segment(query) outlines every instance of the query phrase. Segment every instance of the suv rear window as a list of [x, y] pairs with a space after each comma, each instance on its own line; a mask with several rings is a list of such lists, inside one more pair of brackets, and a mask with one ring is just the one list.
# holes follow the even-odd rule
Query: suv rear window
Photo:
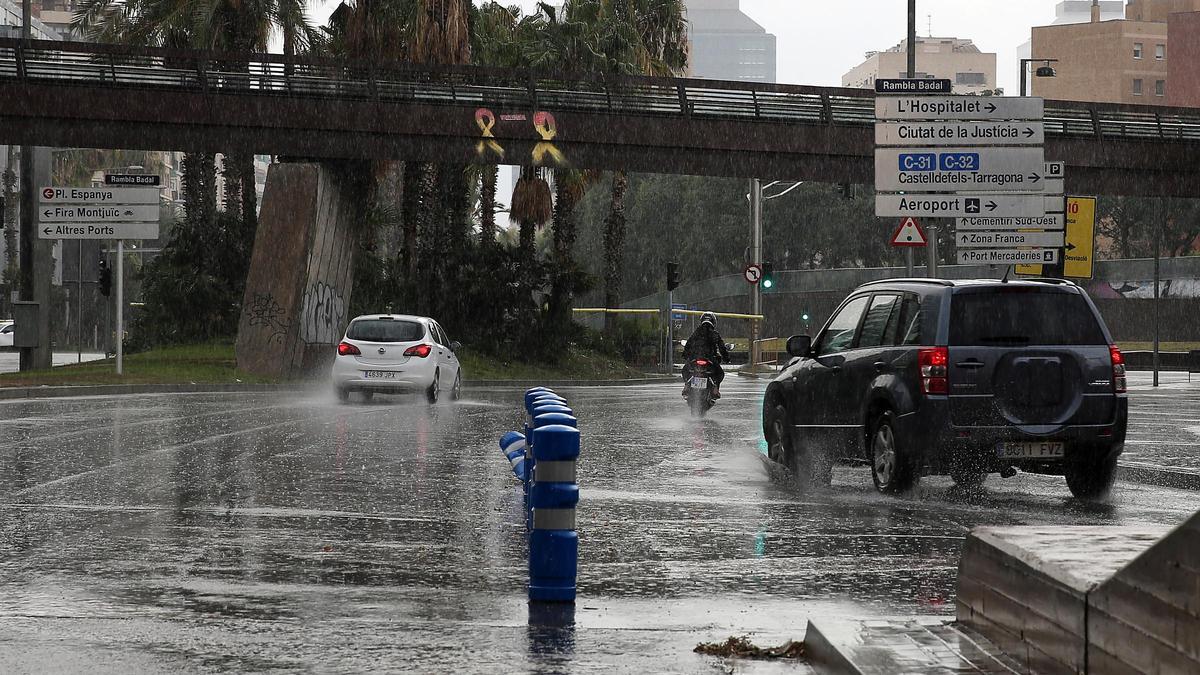
[[1084, 298], [1076, 293], [1015, 287], [1007, 289], [990, 289], [985, 292], [955, 293], [951, 300], [949, 341], [951, 345], [968, 346], [1071, 345], [1105, 345], [1106, 340], [1095, 316]]
[[371, 342], [409, 342], [421, 339], [425, 333], [424, 327], [418, 322], [407, 321], [372, 319], [366, 319], [352, 322], [346, 334], [349, 339]]

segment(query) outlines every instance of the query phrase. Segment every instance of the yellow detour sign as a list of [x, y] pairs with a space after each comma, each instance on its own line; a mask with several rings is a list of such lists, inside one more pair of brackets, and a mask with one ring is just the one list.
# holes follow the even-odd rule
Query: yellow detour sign
[[[1065, 224], [1065, 243], [1063, 260], [1064, 268], [1063, 276], [1069, 278], [1093, 278], [1094, 240], [1096, 197], [1067, 197]], [[1043, 265], [1017, 265], [1014, 269], [1016, 274], [1031, 276], [1043, 276]]]
[[1069, 278], [1082, 278], [1091, 279], [1093, 275], [1096, 201], [1096, 197], [1069, 197], [1067, 201], [1066, 229], [1063, 276]]

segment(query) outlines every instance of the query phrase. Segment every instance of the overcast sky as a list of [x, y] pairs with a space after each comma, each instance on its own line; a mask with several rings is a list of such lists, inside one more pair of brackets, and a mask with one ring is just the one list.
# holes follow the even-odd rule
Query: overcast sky
[[[783, 83], [819, 85], [840, 85], [842, 74], [862, 62], [865, 52], [883, 50], [902, 41], [906, 30], [906, 0], [741, 0], [742, 10], [778, 37], [778, 80]], [[1016, 47], [1029, 39], [1031, 26], [1051, 24], [1057, 0], [918, 0], [918, 35], [926, 35], [931, 21], [934, 36], [972, 39], [984, 52], [996, 52], [999, 84], [1011, 96], [1018, 91]], [[329, 0], [313, 5], [313, 18], [323, 24], [327, 16], [338, 5], [338, 0]], [[530, 11], [536, 6], [536, 0], [510, 0]]]

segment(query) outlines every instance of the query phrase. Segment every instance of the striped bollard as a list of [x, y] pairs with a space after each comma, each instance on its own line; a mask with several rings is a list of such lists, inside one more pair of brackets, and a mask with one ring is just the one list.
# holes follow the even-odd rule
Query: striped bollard
[[[529, 545], [529, 597], [530, 601], [575, 602], [578, 556], [578, 538], [576, 530], [576, 509], [579, 498], [577, 479], [577, 462], [580, 451], [580, 435], [576, 428], [563, 424], [549, 424], [536, 427], [534, 449], [537, 467], [531, 488], [531, 501], [533, 508], [533, 525]], [[537, 417], [536, 422], [559, 416], [568, 417], [558, 412]]]
[[523, 505], [527, 530], [531, 527], [529, 497], [530, 480], [532, 473], [533, 459], [531, 451], [533, 424], [533, 411], [542, 398], [554, 397], [556, 401], [562, 398], [546, 387], [536, 387], [527, 390], [524, 395], [524, 400], [526, 413], [524, 429], [524, 436], [526, 440], [525, 453], [525, 473], [523, 479]]
[[510, 463], [513, 472], [517, 479], [526, 482], [526, 436], [517, 432], [508, 432], [499, 441], [500, 448]]
[[[539, 427], [554, 425], [564, 425], [577, 429], [577, 419], [567, 407], [559, 405], [548, 404], [540, 405], [533, 410], [533, 435]], [[527, 530], [532, 530], [532, 504], [530, 495], [535, 477], [537, 461], [534, 452], [533, 443], [527, 443], [526, 454], [526, 474], [529, 487], [526, 494], [526, 524]]]

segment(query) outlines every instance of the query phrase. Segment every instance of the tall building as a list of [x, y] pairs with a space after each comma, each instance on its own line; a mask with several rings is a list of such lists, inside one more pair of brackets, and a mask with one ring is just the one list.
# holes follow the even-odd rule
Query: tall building
[[[1200, 0], [1132, 0], [1126, 7], [1126, 19], [1104, 20], [1098, 3], [1093, 3], [1091, 16], [1087, 23], [1041, 26], [1032, 28], [1032, 52], [1035, 58], [1057, 59], [1055, 77], [1030, 79], [1032, 94], [1050, 99], [1141, 104], [1166, 105], [1171, 90], [1168, 47], [1169, 19], [1178, 12], [1200, 11]], [[1176, 38], [1186, 44], [1191, 25], [1185, 22], [1178, 25]], [[1195, 61], [1182, 61], [1178, 69], [1195, 69]], [[1178, 82], [1186, 99], [1187, 78], [1182, 76]]]
[[[916, 47], [916, 78], [950, 79], [955, 94], [975, 94], [996, 89], [996, 53], [983, 53], [971, 40], [949, 37], [918, 37]], [[868, 52], [865, 61], [842, 76], [842, 86], [852, 88], [873, 88], [876, 79], [907, 77], [907, 38], [895, 46], [882, 52]]]
[[1171, 39], [1171, 58], [1167, 61], [1168, 67], [1167, 80], [1169, 84], [1167, 92], [1167, 104], [1173, 106], [1200, 107], [1200, 67], [1196, 67], [1200, 62], [1200, 12], [1191, 11], [1171, 14], [1168, 18], [1168, 34]]
[[[0, 37], [21, 38], [22, 10], [21, 0], [0, 0]], [[52, 40], [61, 40], [62, 36], [56, 27], [40, 18], [40, 3], [36, 2], [31, 6], [32, 13], [31, 30], [33, 39]]]
[[700, 78], [762, 82], [776, 82], [776, 37], [741, 11], [739, 0], [686, 0], [690, 42], [689, 68], [691, 76]]
[[[1056, 5], [1055, 12], [1055, 18], [1050, 25], [1059, 25], [1085, 23], [1090, 22], [1094, 5], [1100, 9], [1100, 21], [1125, 19], [1125, 0], [1100, 0], [1096, 2], [1092, 0], [1063, 0]], [[1017, 47], [1018, 59], [1031, 58], [1032, 54], [1031, 40]]]

